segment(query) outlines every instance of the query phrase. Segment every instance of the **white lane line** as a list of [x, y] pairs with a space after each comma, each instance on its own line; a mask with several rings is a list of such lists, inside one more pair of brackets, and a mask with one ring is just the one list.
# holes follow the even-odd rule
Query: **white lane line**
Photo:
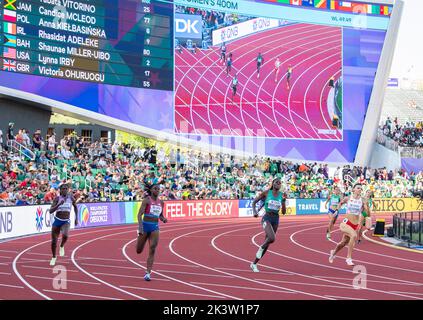
[[[100, 285], [100, 283], [89, 282], [85, 281], [74, 280], [66, 279], [67, 282], [71, 282], [87, 284], [94, 285]], [[45, 277], [29, 275], [27, 275], [25, 276], [29, 278], [42, 279], [48, 280], [52, 280], [55, 278], [49, 277]]]
[[24, 287], [22, 286], [17, 286], [13, 285], [3, 284], [0, 283], [0, 286], [7, 287], [15, 288], [24, 289]]
[[352, 287], [338, 286], [332, 285], [320, 284], [316, 284], [300, 282], [285, 281], [281, 280], [263, 279], [256, 279], [254, 280], [263, 281], [274, 282], [281, 283], [285, 283], [298, 285], [305, 286], [310, 286], [327, 287], [334, 288], [349, 289], [356, 290]]
[[[206, 291], [209, 292], [226, 297], [227, 298], [238, 300], [242, 300], [243, 299], [237, 297], [218, 292], [202, 287], [183, 281], [172, 277], [161, 273], [156, 273], [166, 278], [182, 284], [196, 288], [200, 290]], [[125, 245], [122, 249], [122, 252], [125, 257], [132, 263], [143, 269], [146, 269], [142, 265], [136, 262], [127, 255], [126, 250], [127, 246], [131, 243], [135, 241], [134, 239], [126, 244]]]
[[327, 295], [327, 297], [329, 297], [337, 299], [355, 300], [367, 300], [369, 299], [355, 298], [349, 297], [335, 296], [331, 295]]
[[[12, 265], [13, 266], [13, 270], [15, 274], [21, 281], [26, 286], [33, 291], [45, 299], [53, 300], [29, 284], [22, 276], [17, 269], [17, 262], [21, 256], [34, 248], [39, 246], [50, 242], [52, 240], [48, 240], [44, 241], [27, 248], [19, 253], [15, 258]], [[78, 232], [73, 235], [76, 237], [84, 235], [97, 233], [117, 230], [128, 229], [128, 226], [124, 227], [118, 227], [106, 228], [96, 229], [85, 232]], [[29, 268], [38, 269], [42, 269], [53, 270], [50, 268], [41, 267], [33, 266], [20, 266]], [[69, 272], [77, 272], [79, 271], [73, 270], [66, 270]]]
[[119, 287], [130, 289], [141, 290], [146, 290], [162, 292], [178, 294], [183, 294], [190, 295], [207, 297], [216, 298], [220, 298], [224, 299], [226, 297], [213, 295], [202, 294], [187, 292], [175, 291], [167, 290], [152, 288], [144, 288], [128, 286], [123, 286], [123, 285]]
[[[389, 281], [370, 280], [367, 280], [367, 282], [371, 282], [387, 284], [403, 285], [414, 286], [423, 286], [423, 284], [413, 283], [405, 283]], [[314, 277], [321, 278], [336, 279], [343, 280], [347, 280], [351, 282], [354, 279], [348, 278], [339, 277], [321, 276], [316, 276]], [[394, 280], [393, 278], [392, 280]]]
[[0, 256], [0, 258], [10, 259], [13, 257], [7, 256]]
[[[242, 272], [246, 272], [251, 273], [251, 269], [240, 269], [232, 268], [216, 267], [216, 269], [222, 270], [235, 271]], [[292, 273], [288, 272], [274, 272], [264, 271], [260, 271], [260, 273], [269, 274], [285, 275], [289, 276], [293, 275]]]
[[[296, 258], [286, 255], [270, 250], [267, 251], [273, 254], [293, 260], [302, 262], [307, 264], [316, 265], [327, 268], [333, 269], [340, 270], [344, 272], [349, 272], [348, 270], [330, 266], [319, 263], [304, 260]], [[297, 243], [293, 238], [294, 235], [302, 231], [306, 231], [306, 230], [318, 228], [319, 227], [315, 227], [307, 229], [302, 229], [290, 235], [291, 242], [292, 242], [305, 249], [318, 252], [327, 255], [329, 255], [317, 250], [315, 250]], [[397, 294], [393, 294], [386, 291], [369, 288], [368, 288], [362, 290], [366, 290], [390, 295], [395, 295], [421, 300], [419, 297], [408, 296]], [[353, 286], [347, 284], [325, 279], [320, 278], [321, 281], [342, 285], [350, 287]], [[259, 244], [255, 240], [258, 236], [262, 234], [262, 231], [254, 236], [253, 235], [252, 240], [253, 244], [259, 247]], [[297, 274], [304, 277], [308, 278], [319, 279], [305, 274]], [[265, 265], [261, 265], [270, 269], [275, 270], [280, 270], [280, 269]], [[367, 274], [370, 276], [381, 278], [385, 278], [384, 277]], [[312, 224], [307, 224], [303, 226], [314, 225]]]
[[78, 260], [98, 260], [109, 261], [126, 262], [126, 260], [124, 259], [116, 259], [108, 258], [92, 257], [78, 257]]
[[[252, 279], [233, 274], [204, 265], [197, 262], [191, 260], [177, 253], [173, 248], [175, 241], [183, 237], [190, 236], [194, 233], [214, 230], [223, 228], [209, 228], [207, 229], [203, 229], [188, 233], [183, 234], [173, 239], [169, 244], [169, 248], [173, 254], [186, 261], [200, 266], [206, 269], [221, 273], [232, 276], [236, 278], [244, 280], [265, 286], [275, 288], [281, 290], [287, 290], [315, 297], [326, 299], [331, 299], [324, 296], [313, 294], [306, 292], [295, 290], [266, 283], [261, 283]], [[241, 260], [247, 263], [250, 263], [250, 261], [232, 255], [223, 251], [215, 246], [215, 239], [219, 237], [234, 231], [235, 230], [230, 230], [230, 231], [222, 233], [215, 237], [211, 240], [212, 246], [217, 250], [225, 254], [233, 257], [239, 260]], [[256, 226], [250, 227], [236, 230], [238, 231], [242, 231], [250, 229], [256, 228]]]
[[[141, 276], [139, 276], [124, 275], [116, 274], [104, 273], [98, 272], [93, 272], [93, 274], [100, 275], [113, 276], [117, 277], [130, 278], [139, 279], [143, 279], [143, 277]], [[158, 281], [165, 281], [169, 282], [171, 280], [166, 279], [156, 278], [153, 280]]]
[[132, 267], [119, 266], [115, 265], [110, 265], [98, 264], [86, 263], [84, 262], [80, 264], [86, 266], [94, 266], [108, 268], [116, 268], [123, 269], [138, 270], [138, 268]]
[[[47, 267], [33, 266], [21, 265], [21, 267], [26, 268], [39, 269], [46, 270], [50, 270], [52, 273], [53, 267]], [[70, 269], [67, 268], [66, 272], [79, 272], [78, 270], [74, 270]]]
[[223, 287], [232, 288], [248, 290], [260, 291], [271, 292], [285, 293], [292, 294], [297, 294], [297, 292], [282, 290], [277, 290], [271, 289], [265, 288], [267, 289], [261, 288], [247, 287], [243, 286], [225, 285], [212, 283], [192, 282], [191, 283], [202, 285], [205, 285]]
[[11, 273], [1, 272], [0, 271], [0, 275], [11, 275]]
[[389, 291], [395, 293], [410, 294], [419, 295], [423, 295], [423, 293], [418, 293], [414, 292], [412, 293], [408, 292], [396, 291]]
[[[297, 231], [290, 235], [290, 241], [296, 245], [309, 251], [316, 252], [317, 254], [329, 257], [329, 252], [326, 252], [314, 249], [310, 247], [297, 242], [294, 238], [297, 234], [318, 228], [319, 227], [312, 227], [314, 228], [302, 229]], [[407, 270], [413, 272], [419, 273], [423, 273], [423, 271], [411, 270], [404, 268], [394, 267], [386, 265], [382, 265], [375, 263], [370, 262], [356, 259], [354, 259], [355, 262], [359, 262], [370, 265], [374, 265], [380, 267], [384, 267], [392, 269], [400, 270], [400, 274]], [[348, 270], [321, 264], [309, 261], [306, 261], [292, 257], [287, 256], [273, 251], [271, 251], [273, 254], [284, 257], [287, 257], [294, 260], [299, 261], [305, 262], [309, 264], [317, 265], [332, 269], [340, 270], [344, 272]], [[382, 279], [393, 280], [393, 279], [388, 277], [380, 276], [373, 274], [367, 274], [369, 276]], [[414, 281], [400, 279], [395, 279], [405, 283], [418, 283]], [[345, 259], [345, 257], [335, 256], [339, 259]], [[259, 236], [261, 234], [257, 234], [255, 237]], [[254, 244], [258, 247], [257, 243]]]
[[232, 276], [222, 275], [218, 275], [202, 273], [198, 273], [186, 272], [170, 270], [156, 270], [160, 272], [175, 273], [179, 274], [196, 275], [208, 277], [212, 277], [229, 278], [235, 278]]
[[0, 252], [12, 253], [16, 253], [14, 254], [18, 253], [18, 251], [12, 250], [8, 250], [0, 249]]
[[157, 264], [173, 266], [188, 267], [195, 268], [199, 268], [198, 266], [194, 265], [181, 264], [169, 263], [158, 262], [154, 262], [155, 266]]
[[11, 263], [0, 263], [0, 265], [6, 265], [6, 266], [10, 264]]
[[78, 293], [68, 292], [69, 291], [64, 291], [48, 290], [44, 289], [43, 291], [48, 292], [60, 294], [70, 295], [79, 296], [90, 298], [94, 298], [110, 300], [123, 300], [117, 298], [100, 296], [90, 295]]
[[[85, 274], [99, 282], [116, 290], [140, 300], [147, 300], [146, 298], [139, 296], [115, 286], [108, 282], [104, 281], [87, 271], [78, 264], [75, 257], [78, 250], [84, 246], [93, 242], [100, 239], [101, 239], [112, 235], [114, 234], [109, 234], [108, 235], [95, 238], [82, 243], [72, 251], [71, 258], [74, 265], [81, 271]], [[114, 235], [116, 235], [125, 233], [126, 232], [122, 232], [118, 233], [115, 233]], [[81, 263], [81, 265], [90, 265], [85, 263]], [[132, 230], [130, 231], [125, 231], [127, 232], [131, 232]], [[100, 266], [102, 265], [98, 265], [96, 266]]]

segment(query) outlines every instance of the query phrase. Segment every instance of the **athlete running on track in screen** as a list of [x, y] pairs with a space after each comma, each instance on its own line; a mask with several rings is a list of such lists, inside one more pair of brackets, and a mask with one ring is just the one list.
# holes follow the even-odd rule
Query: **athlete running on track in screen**
[[227, 56], [226, 66], [226, 70], [228, 76], [231, 71], [232, 65], [233, 60], [232, 62], [232, 53], [229, 53], [228, 58]]
[[257, 265], [259, 261], [265, 254], [270, 244], [274, 242], [279, 223], [279, 212], [281, 208], [284, 215], [286, 212], [285, 198], [283, 192], [280, 191], [281, 187], [281, 180], [277, 178], [273, 180], [271, 188], [268, 190], [263, 192], [254, 200], [252, 205], [254, 217], [258, 217], [258, 213], [256, 209], [256, 205], [260, 200], [264, 201], [265, 214], [263, 215], [261, 223], [265, 232], [265, 242], [259, 248], [256, 254], [256, 257], [253, 263], [250, 264], [250, 268], [255, 272], [259, 272]]
[[[359, 232], [357, 243], [360, 243], [361, 241], [363, 230], [364, 227], [368, 228], [368, 230], [371, 226], [371, 210], [373, 206], [373, 193], [371, 190], [367, 190], [364, 198], [368, 206], [368, 211], [362, 211], [362, 214], [364, 218], [363, 220], [362, 227]], [[370, 221], [367, 223], [368, 218], [370, 218]]]
[[329, 218], [329, 224], [327, 229], [326, 236], [328, 240], [331, 239], [331, 232], [340, 212], [336, 211], [338, 205], [341, 200], [341, 193], [339, 187], [335, 185], [332, 192], [330, 193], [326, 202], [325, 203], [325, 208], [327, 208], [329, 202], [329, 208], [328, 212]]
[[236, 94], [238, 83], [237, 75], [235, 74], [231, 82], [232, 92], [232, 99], [233, 101]]
[[277, 82], [277, 78], [280, 70], [281, 62], [279, 58], [279, 56], [275, 61], [274, 67], [275, 69], [275, 82]]
[[51, 240], [51, 244], [52, 258], [49, 265], [54, 266], [56, 263], [56, 255], [58, 238], [61, 232], [62, 234], [62, 240], [60, 245], [59, 254], [62, 258], [65, 255], [64, 246], [68, 239], [70, 226], [70, 216], [72, 205], [75, 212], [75, 227], [78, 223], [78, 211], [74, 197], [68, 193], [69, 189], [68, 184], [62, 184], [59, 189], [60, 191], [60, 195], [54, 199], [49, 211], [51, 215], [56, 212], [52, 226]]
[[260, 52], [259, 52], [256, 61], [257, 59], [257, 78], [261, 77], [260, 76], [260, 68], [264, 62], [263, 56], [262, 56]]
[[336, 211], [338, 211], [345, 203], [347, 206], [347, 211], [346, 216], [343, 220], [340, 225], [340, 229], [343, 234], [341, 242], [338, 243], [335, 249], [330, 251], [329, 262], [332, 263], [337, 253], [348, 244], [348, 252], [346, 262], [349, 266], [353, 266], [354, 264], [352, 260], [352, 254], [359, 231], [362, 225], [363, 217], [361, 213], [364, 209], [368, 213], [368, 206], [366, 200], [361, 197], [362, 185], [358, 183], [354, 185], [352, 195], [343, 198], [338, 205]]
[[289, 91], [290, 87], [290, 82], [292, 74], [292, 69], [291, 65], [289, 65], [287, 71], [286, 76], [287, 84], [287, 88]]
[[220, 56], [220, 60], [222, 63], [223, 65], [226, 61], [226, 49], [227, 51], [225, 43], [223, 43], [220, 48], [221, 53]]
[[159, 199], [160, 188], [158, 184], [153, 184], [150, 188], [151, 195], [145, 198], [142, 203], [138, 213], [138, 224], [139, 222], [138, 235], [136, 249], [137, 254], [141, 254], [148, 239], [150, 244], [149, 253], [147, 260], [147, 266], [146, 273], [144, 277], [145, 281], [150, 281], [156, 248], [159, 241], [159, 219], [166, 224], [167, 220], [163, 214], [163, 201]]

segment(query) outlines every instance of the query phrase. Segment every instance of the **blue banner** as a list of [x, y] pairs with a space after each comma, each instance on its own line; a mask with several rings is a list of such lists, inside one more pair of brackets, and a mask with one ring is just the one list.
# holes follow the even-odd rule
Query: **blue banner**
[[[296, 202], [296, 215], [311, 215], [324, 214], [328, 213], [329, 208], [325, 206], [326, 199], [297, 199]], [[342, 214], [346, 213], [346, 209], [344, 207], [340, 209], [340, 214]]]

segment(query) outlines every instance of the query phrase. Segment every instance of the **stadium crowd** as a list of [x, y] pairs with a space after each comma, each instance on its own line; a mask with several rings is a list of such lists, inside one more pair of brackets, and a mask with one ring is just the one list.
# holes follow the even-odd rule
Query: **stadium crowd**
[[[401, 197], [412, 196], [413, 190], [423, 190], [423, 172], [409, 174], [402, 170], [395, 171], [346, 166], [330, 170], [328, 164], [308, 163], [299, 164], [256, 156], [245, 159], [240, 159], [224, 154], [208, 154], [191, 151], [172, 150], [167, 155], [163, 149], [158, 150], [154, 147], [142, 148], [118, 142], [111, 144], [98, 142], [88, 143], [73, 133], [56, 142], [54, 134], [44, 142], [39, 129], [32, 136], [32, 140], [28, 138], [29, 134], [22, 129], [14, 136], [12, 126], [0, 156], [0, 205], [18, 205], [51, 203], [58, 191], [59, 185], [64, 182], [70, 184], [76, 198], [81, 202], [141, 200], [145, 195], [146, 186], [156, 183], [161, 185], [163, 199], [250, 199], [269, 186], [273, 178], [281, 177], [284, 189], [289, 197], [308, 198], [326, 198], [334, 184], [339, 184], [346, 194], [354, 182], [364, 183], [365, 189], [373, 189], [375, 197]], [[14, 140], [25, 145], [35, 153], [35, 159], [32, 161], [6, 147], [9, 140]]]
[[[189, 7], [181, 6], [176, 5], [175, 8], [175, 13], [189, 14], [193, 15], [202, 16], [202, 21], [203, 39], [207, 44], [208, 47], [212, 45], [212, 34], [213, 30], [215, 30], [242, 22], [247, 20], [252, 19], [252, 17], [235, 14], [216, 11], [212, 11]], [[176, 49], [180, 51], [182, 49], [177, 45]], [[186, 43], [182, 44], [182, 45], [186, 46]]]
[[393, 121], [388, 117], [380, 126], [380, 128], [383, 132], [384, 135], [398, 142], [399, 146], [406, 147], [423, 147], [423, 121], [417, 122], [418, 123], [411, 122], [407, 122], [401, 125], [396, 117]]

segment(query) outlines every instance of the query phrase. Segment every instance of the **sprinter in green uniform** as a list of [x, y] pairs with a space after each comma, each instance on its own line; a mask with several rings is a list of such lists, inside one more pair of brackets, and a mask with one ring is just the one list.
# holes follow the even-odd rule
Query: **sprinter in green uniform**
[[327, 239], [330, 240], [331, 238], [331, 234], [330, 234], [337, 219], [339, 214], [336, 210], [336, 209], [338, 205], [341, 200], [341, 192], [339, 186], [335, 185], [334, 186], [332, 191], [329, 195], [326, 202], [325, 203], [325, 208], [327, 208], [329, 202], [329, 209], [328, 213], [329, 219], [329, 223], [326, 234]]
[[263, 215], [261, 223], [265, 232], [265, 242], [259, 248], [256, 254], [256, 257], [254, 261], [250, 266], [253, 272], [259, 272], [257, 265], [258, 262], [263, 256], [267, 250], [270, 244], [274, 242], [279, 223], [279, 213], [282, 209], [282, 214], [286, 214], [286, 204], [285, 206], [286, 199], [284, 195], [280, 190], [282, 184], [280, 178], [273, 179], [272, 185], [270, 189], [263, 192], [254, 200], [252, 205], [253, 209], [254, 217], [258, 217], [258, 211], [256, 207], [257, 202], [264, 201], [265, 214]]
[[[373, 199], [374, 195], [372, 191], [370, 190], [371, 189], [367, 190], [364, 198], [368, 205], [368, 211], [367, 213], [364, 209], [362, 212], [363, 217], [364, 217], [362, 225], [363, 225], [364, 228], [366, 225], [366, 219], [367, 217], [371, 217], [371, 210], [373, 206]], [[360, 228], [359, 234], [358, 236], [357, 243], [360, 243], [363, 231], [363, 228]]]

